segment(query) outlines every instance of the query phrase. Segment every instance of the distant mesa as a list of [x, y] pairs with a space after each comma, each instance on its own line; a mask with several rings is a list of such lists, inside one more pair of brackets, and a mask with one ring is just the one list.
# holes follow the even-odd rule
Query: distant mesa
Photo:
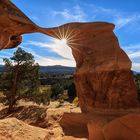
[[[49, 73], [52, 74], [50, 73], [57, 74], [73, 74], [75, 71], [75, 67], [70, 67], [59, 65], [55, 65], [51, 66], [40, 66], [40, 70], [39, 68], [40, 73]], [[0, 72], [3, 72], [4, 70], [4, 65], [0, 65]]]

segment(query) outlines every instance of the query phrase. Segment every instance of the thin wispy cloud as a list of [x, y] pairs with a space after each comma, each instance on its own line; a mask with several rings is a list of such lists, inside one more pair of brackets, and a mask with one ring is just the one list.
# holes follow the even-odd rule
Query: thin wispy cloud
[[140, 44], [136, 44], [132, 45], [122, 47], [124, 48], [124, 49], [131, 59], [133, 59], [140, 58]]
[[38, 17], [33, 15], [32, 17], [31, 15], [31, 19], [34, 21], [38, 22], [39, 20], [39, 18]]
[[53, 10], [52, 13], [53, 16], [60, 16], [64, 18], [65, 20], [74, 21], [80, 21], [78, 22], [82, 21], [86, 21], [86, 14], [83, 10], [79, 5], [75, 6], [73, 8], [69, 9], [64, 9], [60, 11], [57, 11]]
[[0, 56], [7, 57], [11, 56], [12, 54], [6, 51], [7, 50], [4, 50], [0, 51]]
[[[119, 37], [120, 44], [126, 45], [128, 46], [121, 46], [126, 52], [132, 61], [133, 63], [133, 69], [140, 71], [139, 58], [140, 60], [140, 49], [139, 36], [140, 26], [139, 28], [140, 16], [140, 11], [132, 7], [130, 12], [129, 5], [127, 9], [127, 2], [122, 10], [118, 9], [120, 3], [116, 6], [110, 3], [109, 5], [100, 2], [100, 1], [92, 2], [94, 1], [87, 2], [83, 0], [78, 0], [69, 2], [64, 0], [59, 2], [61, 6], [54, 5], [54, 1], [47, 4], [45, 4], [49, 2], [42, 1], [40, 8], [37, 1], [31, 1], [31, 4], [29, 5], [30, 9], [29, 11], [24, 10], [24, 7], [21, 7], [32, 20], [36, 23], [41, 26], [47, 27], [56, 26], [64, 23], [71, 22], [91, 22], [100, 21], [111, 22], [116, 25], [115, 30], [115, 34], [116, 32], [118, 39]], [[54, 39], [50, 40], [48, 38], [41, 36], [41, 40], [38, 36], [35, 39], [34, 36], [29, 36], [29, 38], [24, 37], [23, 44], [25, 50], [32, 53], [35, 57], [36, 62], [37, 62], [41, 65], [56, 65], [75, 66], [75, 61], [72, 55], [71, 49], [67, 46], [58, 42]], [[12, 51], [6, 50], [0, 52], [1, 57], [0, 58], [0, 63], [2, 63], [2, 57], [11, 57], [12, 53], [15, 49]], [[13, 0], [18, 2], [20, 6], [20, 2], [17, 0]], [[29, 13], [32, 9], [33, 13]], [[31, 46], [29, 50], [28, 46]], [[34, 4], [34, 7], [31, 5]], [[137, 42], [137, 44], [134, 43]], [[26, 1], [25, 4], [26, 6]]]
[[59, 40], [55, 39], [53, 39], [48, 43], [49, 42], [44, 42], [30, 41], [26, 44], [28, 45], [32, 45], [37, 47], [41, 47], [47, 50], [51, 50], [51, 51], [56, 53], [64, 59], [74, 60], [74, 57], [73, 59], [71, 48], [67, 46], [68, 45], [64, 43]]
[[125, 46], [122, 47], [128, 51], [133, 51], [134, 50], [135, 51], [140, 50], [140, 43], [136, 44], [132, 44]]
[[132, 45], [124, 46], [123, 47], [123, 48], [128, 55], [132, 62], [132, 69], [136, 71], [139, 71], [140, 73], [140, 63], [137, 62], [140, 62], [140, 44], [130, 44]]
[[0, 50], [0, 64], [5, 64], [3, 62], [3, 58], [8, 58], [12, 56], [12, 53], [7, 52], [6, 50], [2, 50], [1, 52]]
[[0, 59], [0, 65], [3, 65], [4, 64], [3, 59]]
[[116, 23], [116, 30], [120, 29], [127, 25], [128, 24], [135, 22], [137, 20], [137, 16], [136, 15], [132, 15], [132, 16], [125, 17], [117, 16], [114, 20], [115, 25]]
[[138, 58], [139, 57], [140, 59], [140, 51], [136, 52], [132, 52], [129, 54], [128, 54], [131, 59]]
[[132, 69], [136, 71], [140, 72], [140, 63], [133, 63], [132, 65]]
[[75, 63], [75, 61], [72, 55], [71, 49], [64, 45], [61, 45], [61, 43], [59, 44], [56, 40], [52, 40], [51, 44], [46, 43], [42, 42], [39, 42], [31, 41], [27, 43], [25, 43], [26, 45], [29, 44], [34, 46], [39, 47], [46, 49], [50, 49], [56, 53], [57, 53], [61, 56], [63, 57], [61, 58], [53, 58], [53, 57], [51, 58], [46, 55], [47, 56], [43, 56], [36, 53], [38, 52], [33, 51], [33, 50], [26, 47], [21, 46], [21, 48], [22, 48], [27, 51], [33, 54], [37, 63], [39, 63], [39, 64], [44, 66], [49, 65], [58, 65], [69, 66], [73, 66], [77, 65]]
[[88, 9], [87, 11], [83, 11], [83, 12], [86, 16], [87, 18], [87, 16], [92, 14], [92, 17], [88, 17], [90, 20], [95, 21], [106, 21], [113, 22], [116, 26], [116, 30], [120, 29], [131, 23], [136, 22], [140, 20], [140, 14], [136, 13], [130, 13], [122, 11], [115, 9], [111, 9], [100, 6], [98, 6], [94, 4], [92, 4], [82, 3], [82, 6], [86, 7], [83, 9]]

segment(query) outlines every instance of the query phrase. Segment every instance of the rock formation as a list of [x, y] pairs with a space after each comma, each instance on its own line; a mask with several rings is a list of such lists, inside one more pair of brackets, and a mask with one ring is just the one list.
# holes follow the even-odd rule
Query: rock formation
[[[64, 114], [63, 118], [61, 119], [60, 123], [64, 130], [66, 135], [73, 135], [77, 137], [82, 133], [84, 136], [88, 136], [87, 133], [88, 131], [90, 137], [96, 133], [101, 133], [97, 127], [97, 131], [93, 129], [93, 132], [88, 129], [90, 125], [90, 121], [100, 124], [98, 127], [103, 126], [113, 120], [119, 117], [123, 116], [127, 114], [132, 113], [139, 112], [139, 109], [135, 110], [139, 105], [137, 98], [137, 94], [135, 85], [133, 77], [131, 70], [131, 62], [126, 54], [120, 47], [117, 38], [113, 32], [114, 26], [113, 24], [102, 22], [95, 22], [93, 23], [71, 23], [60, 26], [56, 28], [46, 29], [46, 30], [51, 36], [59, 39], [66, 38], [68, 46], [72, 48], [72, 53], [75, 59], [77, 65], [75, 75], [74, 75], [77, 94], [79, 98], [79, 103], [82, 113], [80, 114], [69, 113]], [[98, 138], [103, 137], [97, 134]], [[131, 113], [131, 108], [133, 110]]]
[[13, 4], [8, 0], [0, 1], [0, 35], [0, 49], [13, 48], [20, 44], [22, 40], [21, 35], [27, 33], [37, 32], [41, 32], [54, 37], [60, 39], [66, 38], [69, 46], [71, 47], [73, 55], [76, 61], [77, 69], [75, 75], [75, 82], [76, 86], [77, 94], [79, 98], [80, 106], [83, 112], [89, 112], [96, 108], [134, 108], [137, 106], [136, 91], [132, 74], [131, 73], [131, 62], [126, 54], [119, 46], [118, 40], [113, 32], [114, 26], [113, 24], [101, 22], [89, 23], [72, 23], [66, 24], [56, 28], [50, 28], [48, 29], [42, 28], [36, 25]]
[[130, 114], [114, 120], [104, 126], [102, 126], [94, 122], [90, 122], [88, 125], [88, 129], [90, 133], [89, 134], [89, 140], [139, 140], [140, 138], [140, 128], [139, 124], [140, 120], [140, 115], [136, 114]]
[[21, 35], [26, 33], [41, 32], [42, 32], [42, 34], [44, 29], [40, 27], [35, 24], [24, 14], [9, 0], [0, 0], [0, 49], [5, 49], [17, 47], [22, 41], [22, 37]]
[[131, 71], [131, 62], [126, 54], [120, 47], [117, 38], [113, 32], [114, 25], [110, 23], [100, 22], [96, 22], [92, 23], [71, 23], [63, 25], [59, 27], [46, 30], [50, 35], [59, 39], [63, 38], [67, 38], [67, 43], [71, 49], [77, 65], [75, 75], [74, 74], [76, 88], [79, 99], [80, 106], [83, 112], [92, 112], [96, 108], [104, 109], [125, 108], [125, 109], [130, 108], [134, 108], [138, 106], [136, 89]]

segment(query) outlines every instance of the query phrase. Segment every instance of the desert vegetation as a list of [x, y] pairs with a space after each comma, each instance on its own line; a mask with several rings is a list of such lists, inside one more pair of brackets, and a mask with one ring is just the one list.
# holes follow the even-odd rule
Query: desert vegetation
[[[18, 100], [24, 99], [26, 101], [32, 101], [38, 104], [49, 105], [51, 100], [52, 101], [60, 101], [58, 102], [62, 103], [65, 101], [72, 102], [76, 104], [78, 104], [78, 98], [76, 98], [76, 92], [72, 73], [57, 73], [51, 72], [47, 73], [40, 71], [40, 67], [39, 64], [35, 63], [34, 56], [30, 53], [27, 52], [20, 48], [18, 48], [11, 58], [4, 58], [3, 60], [5, 64], [4, 66], [4, 70], [0, 73], [0, 102], [4, 104], [4, 105], [8, 105], [8, 111], [10, 112], [12, 111], [14, 106], [16, 106]], [[135, 81], [138, 93], [138, 98], [140, 101], [140, 74], [138, 73], [137, 73], [133, 76], [135, 77]]]
[[0, 75], [0, 100], [4, 105], [8, 105], [8, 111], [10, 112], [12, 111], [14, 106], [16, 106], [18, 100], [24, 99], [24, 100], [28, 101], [32, 101], [38, 104], [49, 105], [50, 101], [54, 101], [57, 100], [62, 103], [66, 100], [72, 102], [76, 96], [75, 86], [73, 81], [73, 77], [72, 74], [67, 73], [41, 73], [39, 70], [40, 66], [36, 63], [35, 64], [34, 56], [30, 53], [27, 52], [20, 48], [18, 48], [11, 58], [4, 58], [3, 60], [5, 64], [4, 66], [4, 70]]
[[[36, 126], [39, 130], [44, 132], [41, 137], [46, 136], [46, 139], [56, 138], [60, 137], [62, 140], [63, 133], [61, 128], [58, 122], [62, 116], [63, 112], [80, 112], [81, 110], [76, 106], [79, 106], [78, 97], [76, 97], [76, 92], [73, 77], [73, 73], [69, 72], [64, 73], [60, 72], [49, 72], [40, 71], [40, 67], [39, 64], [35, 63], [34, 56], [30, 53], [27, 52], [20, 48], [19, 47], [10, 59], [4, 58], [3, 60], [5, 65], [3, 70], [0, 74], [0, 103], [3, 105], [0, 111], [0, 119], [11, 118], [8, 123], [11, 125], [19, 123], [25, 127], [26, 124], [33, 126]], [[140, 73], [134, 74], [135, 83], [137, 88], [139, 102], [140, 100]], [[17, 118], [17, 120], [12, 118]], [[25, 130], [20, 129], [23, 131]], [[34, 132], [34, 127], [33, 130]]]

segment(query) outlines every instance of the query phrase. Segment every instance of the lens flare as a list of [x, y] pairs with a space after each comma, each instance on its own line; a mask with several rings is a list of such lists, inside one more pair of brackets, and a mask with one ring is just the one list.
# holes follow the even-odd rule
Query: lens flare
[[60, 40], [62, 43], [63, 44], [67, 44], [67, 39], [64, 38]]
[[81, 45], [80, 41], [85, 39], [83, 38], [81, 32], [77, 30], [70, 28], [67, 24], [67, 26], [58, 27], [58, 29], [54, 31], [55, 36], [57, 37], [62, 44], [66, 44], [70, 47], [73, 48], [73, 46], [76, 47], [74, 46]]

